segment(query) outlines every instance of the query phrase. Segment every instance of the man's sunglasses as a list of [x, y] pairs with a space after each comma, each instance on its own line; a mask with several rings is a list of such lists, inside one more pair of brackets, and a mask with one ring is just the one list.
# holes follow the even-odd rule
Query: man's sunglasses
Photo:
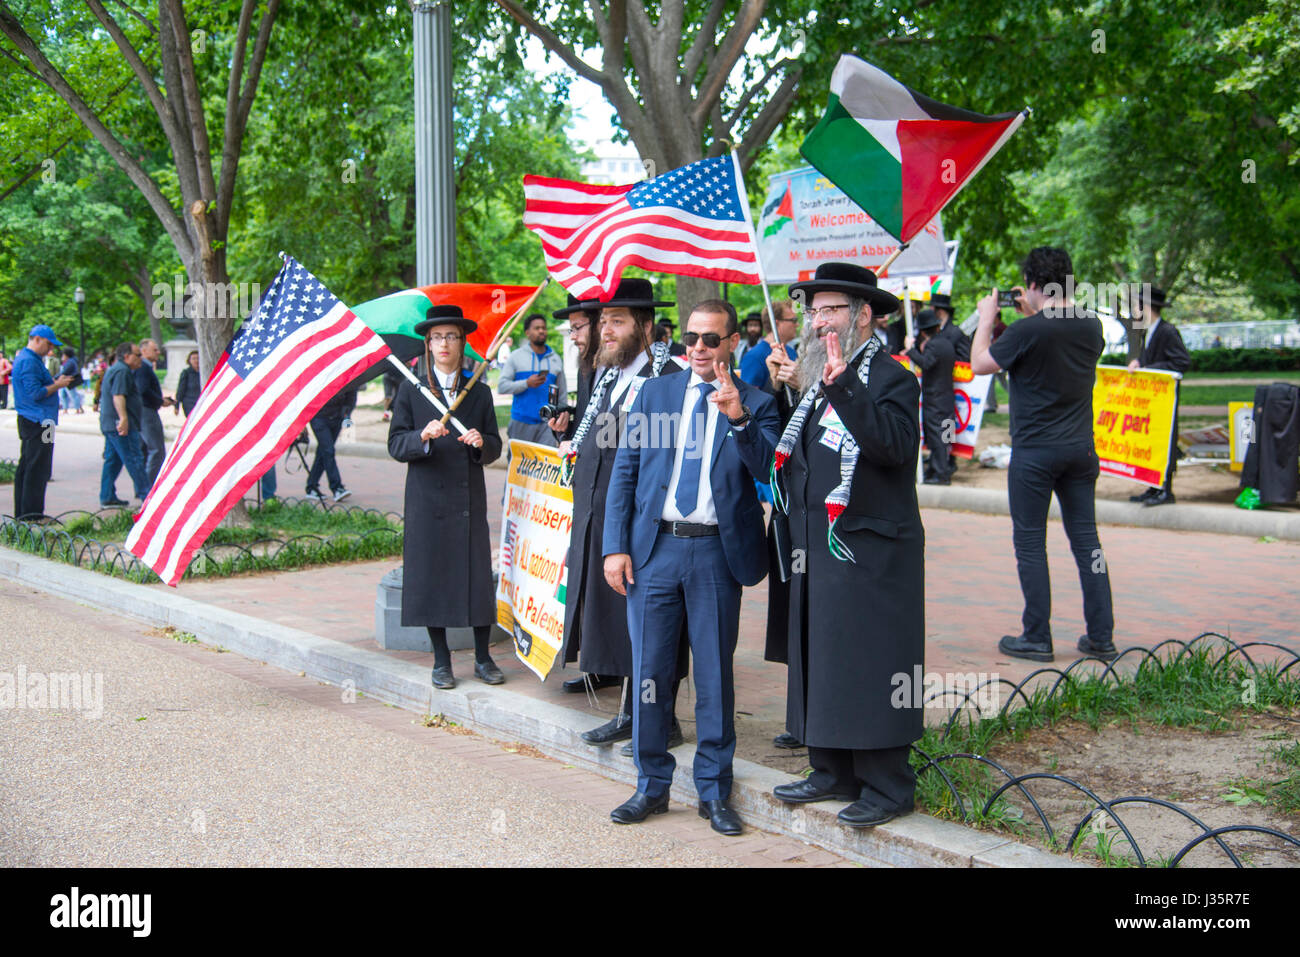
[[711, 349], [717, 348], [725, 337], [711, 332], [702, 334], [693, 332], [687, 332], [682, 334], [682, 344], [689, 348], [695, 346], [697, 342], [702, 340], [705, 347]]

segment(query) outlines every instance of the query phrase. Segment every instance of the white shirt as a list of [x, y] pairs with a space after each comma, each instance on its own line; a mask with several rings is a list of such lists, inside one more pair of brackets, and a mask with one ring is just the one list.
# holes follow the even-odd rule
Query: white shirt
[[696, 373], [692, 371], [685, 395], [677, 432], [674, 464], [661, 517], [664, 521], [682, 521], [700, 524], [718, 525], [718, 520], [709, 477], [714, 442], [719, 424], [719, 413], [716, 405], [707, 398], [714, 390], [709, 390], [704, 396], [705, 425], [702, 448], [690, 450], [692, 455], [702, 455], [698, 494], [695, 506], [688, 514], [682, 514], [676, 506], [676, 495], [689, 436], [692, 413], [699, 414], [698, 406], [700, 393], [697, 387], [704, 380]]
[[452, 394], [459, 374], [459, 369], [449, 373], [445, 373], [441, 370], [434, 367], [434, 373], [438, 384], [445, 394]]
[[620, 369], [619, 375], [610, 391], [610, 403], [609, 407], [611, 411], [621, 411], [618, 400], [627, 392], [638, 373], [649, 361], [649, 353], [642, 352], [627, 366]]

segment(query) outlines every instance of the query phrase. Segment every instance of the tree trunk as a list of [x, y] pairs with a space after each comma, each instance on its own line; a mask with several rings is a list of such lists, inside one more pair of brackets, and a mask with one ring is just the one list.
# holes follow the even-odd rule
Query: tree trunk
[[137, 272], [138, 293], [143, 302], [150, 327], [151, 337], [161, 346], [165, 340], [161, 318], [156, 310], [149, 270], [147, 266], [142, 265]]
[[721, 299], [721, 288], [718, 281], [690, 276], [678, 276], [676, 282], [679, 325], [678, 333], [685, 331], [685, 323], [693, 307], [698, 303], [707, 299]]

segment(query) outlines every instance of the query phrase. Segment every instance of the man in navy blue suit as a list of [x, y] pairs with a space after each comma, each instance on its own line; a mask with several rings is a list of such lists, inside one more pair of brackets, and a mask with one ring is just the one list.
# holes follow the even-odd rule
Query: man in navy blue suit
[[603, 541], [605, 581], [626, 598], [636, 697], [633, 738], [638, 776], [637, 794], [610, 814], [616, 823], [635, 823], [667, 809], [675, 762], [667, 748], [677, 647], [683, 618], [696, 670], [697, 739], [694, 777], [700, 800], [700, 815], [709, 819], [714, 830], [729, 835], [741, 834], [741, 821], [729, 805], [735, 744], [733, 668], [742, 586], [757, 584], [768, 573], [764, 520], [753, 480], [766, 481], [781, 426], [773, 398], [732, 375], [729, 359], [739, 340], [736, 311], [722, 300], [706, 300], [691, 311], [683, 338], [690, 369], [647, 381], [632, 406], [608, 490]]

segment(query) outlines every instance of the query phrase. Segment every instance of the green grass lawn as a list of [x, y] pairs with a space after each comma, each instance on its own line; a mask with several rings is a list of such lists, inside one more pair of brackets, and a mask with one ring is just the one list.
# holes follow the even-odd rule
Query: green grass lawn
[[[1254, 398], [1255, 385], [1184, 385], [1180, 390], [1180, 402], [1184, 405], [1226, 405], [1233, 401], [1241, 401], [1252, 402]], [[1273, 380], [1265, 379], [1260, 382], [1265, 383]]]

